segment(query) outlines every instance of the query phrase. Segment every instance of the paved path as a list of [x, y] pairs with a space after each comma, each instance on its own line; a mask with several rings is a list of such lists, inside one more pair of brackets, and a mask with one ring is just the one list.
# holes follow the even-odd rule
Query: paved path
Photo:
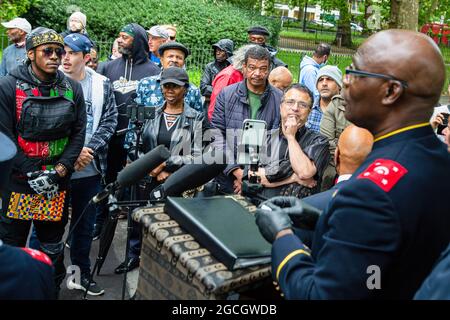
[[[123, 275], [116, 275], [113, 270], [124, 260], [126, 241], [126, 230], [127, 220], [119, 220], [117, 227], [115, 236], [109, 252], [100, 274], [101, 275], [95, 277], [96, 282], [105, 289], [105, 294], [101, 296], [86, 296], [90, 300], [121, 300], [122, 292]], [[84, 293], [78, 290], [69, 290], [66, 284], [67, 276], [66, 280], [63, 282], [60, 294], [60, 299], [65, 300], [78, 300], [83, 298]], [[133, 295], [137, 287], [138, 273], [138, 268], [128, 273], [127, 284], [126, 299]], [[91, 264], [94, 265], [98, 252], [99, 240], [93, 242], [91, 252]], [[70, 265], [70, 250], [66, 248], [65, 253], [65, 261], [66, 267]]]

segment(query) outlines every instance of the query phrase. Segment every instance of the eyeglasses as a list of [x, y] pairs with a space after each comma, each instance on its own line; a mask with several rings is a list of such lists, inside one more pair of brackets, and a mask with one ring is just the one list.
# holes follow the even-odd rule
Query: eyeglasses
[[301, 101], [298, 101], [291, 99], [287, 100], [283, 100], [282, 103], [291, 109], [295, 107], [296, 106], [300, 109], [310, 109], [310, 105], [305, 102]]
[[46, 57], [50, 57], [55, 53], [59, 59], [60, 58], [66, 53], [64, 49], [57, 47], [59, 48], [46, 47], [46, 48], [39, 50], [35, 50], [38, 51], [42, 51], [44, 56]]
[[345, 80], [350, 83], [351, 83], [353, 78], [352, 76], [366, 77], [378, 78], [387, 80], [391, 80], [398, 81], [405, 89], [409, 87], [407, 81], [402, 80], [390, 75], [375, 73], [368, 72], [354, 69], [354, 65], [350, 65], [345, 71]]

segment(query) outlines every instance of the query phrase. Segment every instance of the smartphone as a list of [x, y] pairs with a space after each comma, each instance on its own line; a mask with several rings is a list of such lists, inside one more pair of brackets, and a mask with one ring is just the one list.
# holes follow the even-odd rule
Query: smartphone
[[265, 121], [259, 120], [246, 119], [243, 123], [243, 127], [240, 142], [238, 146], [238, 164], [247, 165], [255, 163], [255, 156], [257, 161], [259, 158], [259, 153], [264, 143], [266, 136], [266, 127], [267, 125]]
[[442, 113], [444, 120], [443, 118], [443, 123], [442, 125], [438, 125], [437, 130], [437, 132], [436, 132], [438, 135], [442, 135], [442, 132], [448, 125], [449, 118], [450, 114], [448, 113]]

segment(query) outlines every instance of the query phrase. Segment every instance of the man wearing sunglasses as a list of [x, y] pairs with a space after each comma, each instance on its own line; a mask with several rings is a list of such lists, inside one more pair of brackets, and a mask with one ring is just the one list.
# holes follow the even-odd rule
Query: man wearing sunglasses
[[3, 204], [0, 219], [0, 239], [6, 244], [22, 247], [26, 245], [28, 233], [32, 222], [35, 227], [41, 250], [49, 256], [53, 263], [56, 289], [58, 294], [59, 286], [65, 276], [63, 235], [68, 216], [68, 206], [66, 202], [70, 179], [76, 161], [84, 144], [86, 121], [86, 113], [82, 89], [79, 83], [66, 77], [58, 68], [64, 53], [64, 43], [62, 37], [53, 30], [41, 27], [32, 31], [26, 38], [27, 63], [15, 69], [7, 76], [0, 80], [0, 130], [16, 143], [18, 151], [14, 161], [9, 181], [1, 194]]
[[441, 52], [432, 39], [421, 33], [403, 30], [380, 31], [368, 39], [357, 51], [343, 81], [343, 96], [347, 103], [345, 117], [356, 125], [370, 131], [375, 138], [372, 151], [346, 184], [335, 193], [331, 202], [318, 219], [311, 248], [306, 247], [301, 240], [293, 235], [291, 217], [305, 214], [309, 211], [298, 200], [289, 198], [270, 200], [256, 214], [256, 221], [267, 240], [273, 242], [272, 257], [272, 273], [286, 297], [290, 299], [411, 299], [432, 269], [440, 254], [450, 243], [450, 218], [448, 206], [443, 205], [442, 199], [448, 199], [447, 185], [450, 180], [450, 156], [445, 145], [440, 142], [432, 130], [429, 120], [442, 91], [445, 78], [445, 68]]

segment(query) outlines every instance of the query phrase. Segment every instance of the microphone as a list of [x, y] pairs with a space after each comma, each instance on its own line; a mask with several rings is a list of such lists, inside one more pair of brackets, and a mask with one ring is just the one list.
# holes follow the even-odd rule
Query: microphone
[[115, 182], [111, 183], [101, 192], [92, 198], [93, 203], [98, 203], [120, 188], [130, 186], [136, 183], [145, 177], [150, 172], [170, 157], [170, 152], [164, 145], [160, 145], [130, 164], [120, 171]]
[[150, 199], [159, 201], [164, 199], [168, 196], [180, 196], [185, 191], [201, 186], [217, 176], [226, 168], [227, 164], [218, 164], [214, 163], [210, 164], [197, 164], [186, 164], [171, 175], [167, 179], [164, 183], [152, 190], [150, 195]]

